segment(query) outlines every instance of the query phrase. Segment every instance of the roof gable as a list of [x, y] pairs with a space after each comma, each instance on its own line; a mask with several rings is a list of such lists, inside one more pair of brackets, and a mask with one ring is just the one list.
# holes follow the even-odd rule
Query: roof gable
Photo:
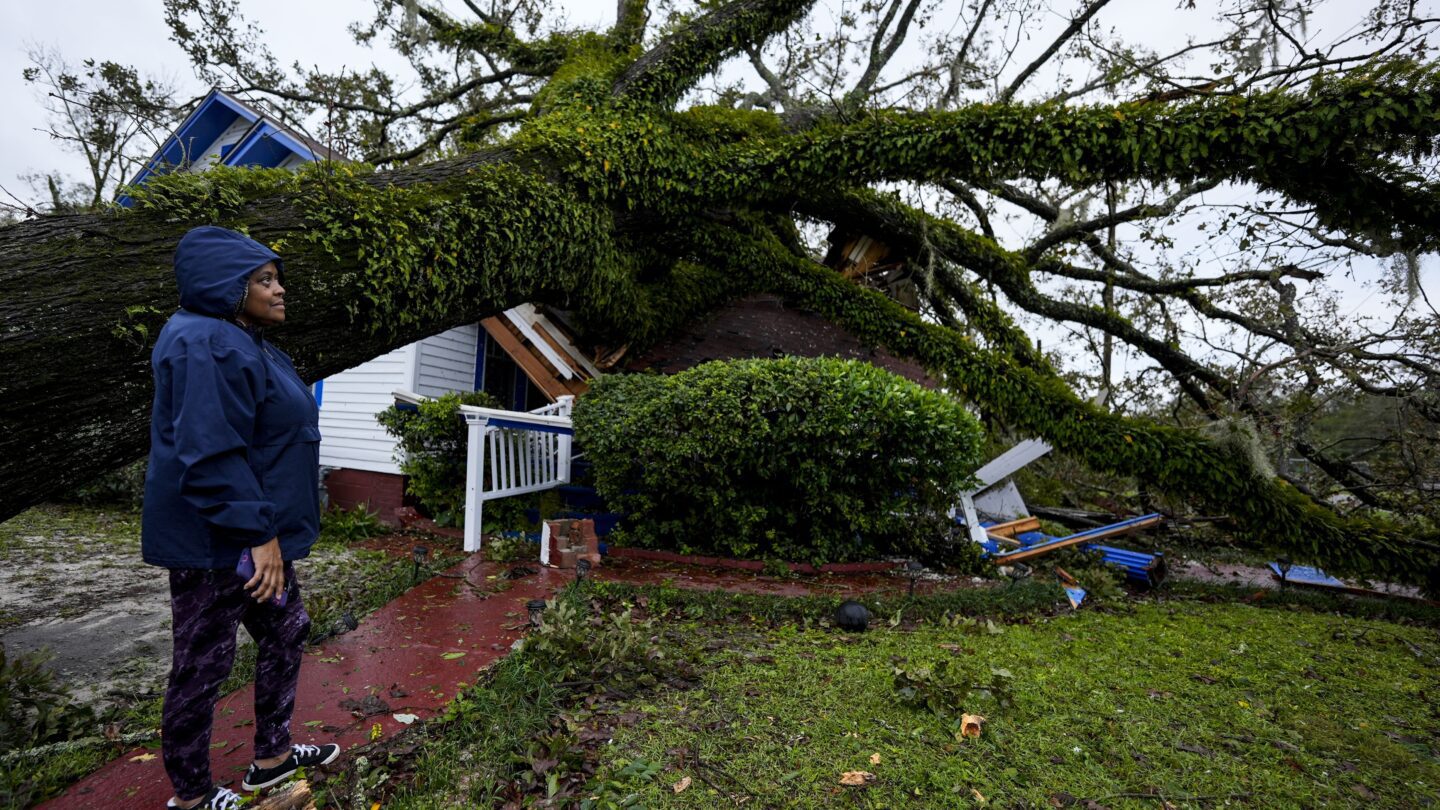
[[[295, 158], [307, 162], [336, 157], [332, 151], [268, 116], [254, 107], [215, 87], [199, 103], [130, 182], [129, 186], [142, 185], [154, 176], [180, 171], [200, 171], [213, 165], [246, 166], [265, 168], [277, 167]], [[134, 202], [124, 191], [117, 198], [118, 204], [128, 207]]]

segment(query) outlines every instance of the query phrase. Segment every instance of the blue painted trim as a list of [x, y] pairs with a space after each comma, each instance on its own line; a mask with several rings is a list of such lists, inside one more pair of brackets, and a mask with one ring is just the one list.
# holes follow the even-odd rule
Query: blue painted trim
[[489, 335], [483, 326], [476, 325], [479, 332], [476, 345], [474, 379], [473, 390], [478, 391], [483, 390], [486, 364], [486, 354], [488, 347]]
[[282, 138], [283, 134], [270, 122], [261, 122], [248, 133], [228, 155], [225, 165], [237, 167], [256, 166], [267, 168], [277, 167], [294, 153], [284, 142], [288, 140], [293, 143], [293, 139]]
[[527, 401], [527, 395], [529, 380], [517, 362], [515, 366], [511, 410], [524, 411], [528, 410]]
[[324, 379], [315, 381], [313, 388], [317, 407], [323, 404]]
[[496, 427], [507, 428], [562, 435], [573, 436], [574, 432], [572, 428], [567, 428], [544, 425], [538, 425], [526, 422], [493, 417], [488, 419], [488, 425]]
[[[199, 148], [206, 148], [239, 117], [253, 123], [258, 119], [254, 113], [223, 95], [218, 89], [212, 89], [163, 144], [160, 148], [128, 184], [132, 186], [141, 185], [151, 177], [164, 172], [169, 167], [178, 165], [185, 154], [184, 143], [189, 140], [192, 150], [199, 141]], [[133, 206], [133, 199], [128, 195], [122, 194], [117, 199], [117, 203], [125, 207]]]
[[270, 135], [272, 139], [278, 142], [290, 152], [309, 162], [314, 162], [320, 159], [313, 148], [279, 128], [272, 128]]

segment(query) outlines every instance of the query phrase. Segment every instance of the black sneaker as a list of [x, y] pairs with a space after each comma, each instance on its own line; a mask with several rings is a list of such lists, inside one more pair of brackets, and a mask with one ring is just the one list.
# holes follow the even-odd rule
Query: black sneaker
[[272, 786], [284, 780], [301, 767], [310, 767], [328, 764], [336, 759], [342, 750], [339, 745], [332, 743], [319, 746], [302, 744], [293, 745], [291, 755], [283, 762], [273, 767], [263, 768], [252, 762], [241, 784], [242, 788], [247, 791], [253, 791]]
[[[224, 787], [215, 786], [205, 797], [201, 802], [193, 806], [192, 810], [239, 810], [244, 800], [239, 794]], [[178, 806], [171, 801], [167, 801], [167, 810], [177, 810]]]

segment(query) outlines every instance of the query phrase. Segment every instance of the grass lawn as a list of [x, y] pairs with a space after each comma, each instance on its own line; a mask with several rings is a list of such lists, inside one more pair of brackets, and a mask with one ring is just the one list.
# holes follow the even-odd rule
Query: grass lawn
[[[1088, 611], [986, 630], [983, 623], [948, 627], [933, 623], [846, 636], [832, 630], [698, 623], [680, 633], [701, 675], [697, 689], [662, 689], [611, 707], [622, 719], [611, 745], [600, 746], [599, 777], [641, 773], [616, 780], [644, 806], [898, 807], [1106, 805], [1145, 807], [1219, 805], [1310, 807], [1321, 805], [1422, 806], [1440, 800], [1440, 673], [1440, 644], [1434, 630], [1308, 611], [1176, 601], [1141, 604], [1120, 613]], [[902, 703], [894, 688], [896, 666], [911, 671], [945, 661], [977, 682], [990, 682], [992, 667], [1011, 672], [1010, 705], [975, 692], [944, 716]], [[979, 739], [956, 737], [956, 721], [963, 710], [988, 717]], [[875, 778], [862, 788], [841, 786], [843, 772], [866, 771]]]

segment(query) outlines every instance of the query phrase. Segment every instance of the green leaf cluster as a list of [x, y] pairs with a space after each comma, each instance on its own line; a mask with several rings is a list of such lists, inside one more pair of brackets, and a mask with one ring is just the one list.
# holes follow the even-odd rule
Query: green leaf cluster
[[944, 535], [945, 514], [978, 465], [982, 432], [976, 419], [954, 399], [862, 362], [823, 358], [786, 358], [708, 363], [672, 376], [619, 375], [600, 378], [576, 407], [576, 438], [594, 465], [596, 488], [610, 504], [628, 514], [626, 536], [641, 545], [751, 559], [777, 558], [818, 563], [865, 560], [929, 552]]

